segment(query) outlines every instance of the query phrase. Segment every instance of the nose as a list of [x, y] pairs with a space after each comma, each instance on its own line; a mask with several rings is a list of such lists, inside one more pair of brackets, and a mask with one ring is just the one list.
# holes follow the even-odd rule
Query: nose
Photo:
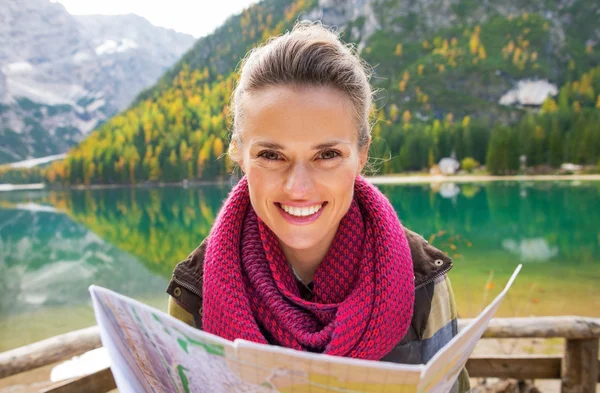
[[313, 183], [308, 165], [301, 163], [295, 163], [290, 168], [287, 175], [284, 186], [285, 192], [293, 199], [304, 199], [306, 197], [313, 187]]

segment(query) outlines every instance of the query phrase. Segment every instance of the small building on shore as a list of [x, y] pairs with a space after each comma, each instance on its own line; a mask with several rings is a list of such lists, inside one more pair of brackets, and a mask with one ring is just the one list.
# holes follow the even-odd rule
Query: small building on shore
[[456, 174], [456, 173], [460, 167], [460, 164], [456, 158], [454, 152], [451, 157], [446, 157], [441, 159], [438, 164], [439, 171], [444, 175], [451, 175]]

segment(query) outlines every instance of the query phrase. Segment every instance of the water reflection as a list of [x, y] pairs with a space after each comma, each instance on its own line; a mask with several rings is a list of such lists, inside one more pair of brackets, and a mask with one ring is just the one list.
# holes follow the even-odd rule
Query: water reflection
[[[204, 186], [183, 188], [43, 191], [0, 194], [0, 336], [17, 334], [18, 327], [7, 328], [18, 315], [28, 315], [27, 320], [38, 318], [44, 310], [53, 309], [43, 322], [47, 324], [55, 318], [55, 307], [74, 307], [81, 304], [89, 305], [88, 285], [94, 283], [140, 299], [155, 298], [159, 305], [165, 304], [164, 288], [175, 264], [186, 257], [208, 234], [219, 208], [229, 192], [230, 186]], [[576, 188], [567, 183], [489, 183], [472, 184], [380, 186], [381, 190], [388, 196], [404, 225], [420, 233], [453, 258], [456, 264], [451, 274], [461, 316], [471, 316], [501, 287], [519, 261], [543, 263], [527, 265], [511, 292], [515, 300], [506, 303], [499, 315], [513, 316], [525, 309], [528, 314], [575, 314], [600, 316], [600, 183], [581, 183]], [[67, 331], [75, 327], [63, 321], [60, 329]], [[85, 323], [94, 323], [90, 310]], [[490, 282], [490, 275], [499, 283]]]
[[557, 256], [559, 253], [558, 247], [549, 245], [547, 240], [543, 238], [534, 238], [532, 239], [522, 239], [518, 241], [513, 239], [507, 239], [503, 240], [502, 245], [503, 248], [519, 256], [520, 261], [527, 262], [542, 262], [547, 261]]
[[21, 205], [12, 209], [8, 208], [0, 209], [0, 291], [0, 320], [12, 314], [24, 314], [34, 312], [45, 307], [70, 306], [89, 302], [88, 285], [97, 284], [134, 296], [155, 291], [159, 288], [164, 289], [165, 280], [149, 272], [135, 257], [119, 249], [82, 225], [74, 222], [65, 214], [40, 211], [23, 210]]
[[223, 200], [227, 195], [229, 188], [225, 186], [212, 186], [199, 188], [120, 189], [89, 191], [74, 191], [70, 193], [50, 194], [47, 201], [70, 216], [72, 220], [82, 224], [106, 241], [135, 256], [152, 271], [165, 278], [169, 278], [176, 263], [184, 259], [208, 234]]
[[595, 270], [600, 263], [600, 243], [598, 239], [600, 232], [600, 184], [592, 182], [584, 183], [576, 187], [566, 182], [560, 183], [541, 182], [535, 183], [495, 183], [482, 184], [462, 184], [458, 187], [450, 182], [448, 186], [436, 185], [394, 186], [388, 185], [380, 187], [391, 201], [404, 224], [427, 236], [442, 231], [460, 235], [472, 242], [473, 247], [469, 252], [477, 255], [477, 259], [486, 254], [493, 254], [498, 257], [503, 255], [508, 261], [516, 250], [527, 260], [542, 259], [547, 260], [553, 258], [569, 264], [592, 264]]
[[443, 183], [440, 187], [439, 193], [442, 197], [443, 198], [448, 199], [452, 199], [454, 203], [455, 201], [456, 203], [456, 197], [459, 193], [460, 195], [460, 190], [459, 186], [454, 183]]

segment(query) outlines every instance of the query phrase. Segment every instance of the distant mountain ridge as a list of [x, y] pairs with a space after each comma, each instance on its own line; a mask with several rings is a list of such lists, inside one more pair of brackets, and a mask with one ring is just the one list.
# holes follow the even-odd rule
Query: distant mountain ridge
[[126, 107], [140, 90], [155, 82], [194, 42], [193, 36], [154, 26], [143, 18], [133, 14], [112, 16], [99, 15], [79, 16], [70, 15], [61, 4], [43, 0], [4, 0], [0, 12], [0, 164], [64, 152], [82, 139], [100, 123]]
[[[128, 110], [112, 118], [73, 150], [63, 162], [52, 164], [47, 176], [49, 183], [133, 183], [141, 181], [181, 181], [185, 179], [211, 179], [226, 175], [228, 162], [220, 158], [228, 145], [228, 102], [237, 77], [236, 68], [249, 49], [291, 28], [297, 19], [319, 20], [337, 29], [345, 41], [356, 45], [361, 55], [373, 68], [372, 84], [380, 90], [374, 108], [376, 122], [373, 128], [375, 157], [393, 158], [384, 162], [382, 170], [387, 173], [428, 168], [454, 152], [459, 160], [469, 157], [485, 164], [492, 140], [513, 153], [496, 155], [508, 161], [495, 168], [495, 173], [514, 172], [520, 154], [530, 157], [527, 165], [560, 165], [560, 161], [592, 165], [600, 154], [594, 141], [599, 130], [595, 126], [600, 107], [600, 78], [594, 68], [600, 64], [600, 31], [596, 19], [600, 12], [600, 3], [592, 0], [527, 1], [511, 0], [497, 2], [470, 0], [263, 0], [229, 19], [212, 34], [197, 41], [191, 49], [151, 87], [141, 92]], [[522, 131], [493, 139], [494, 128], [510, 124], [514, 129], [523, 118]], [[536, 89], [534, 99], [513, 99], [527, 94], [516, 87], [546, 85], [541, 95]], [[522, 106], [537, 106], [558, 91], [555, 100], [533, 111]], [[558, 111], [561, 118], [535, 118], [539, 111], [549, 116]], [[545, 81], [549, 83], [519, 83], [526, 80]]]

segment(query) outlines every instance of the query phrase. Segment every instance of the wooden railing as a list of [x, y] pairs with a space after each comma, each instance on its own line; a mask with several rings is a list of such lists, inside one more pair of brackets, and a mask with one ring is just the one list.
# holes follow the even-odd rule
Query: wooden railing
[[[600, 380], [599, 342], [600, 334], [600, 318], [590, 318], [571, 316], [559, 317], [501, 318], [492, 319], [482, 338], [565, 338], [565, 348], [563, 356], [492, 356], [484, 358], [470, 358], [467, 363], [467, 369], [471, 377], [490, 377], [523, 379], [561, 379], [561, 393], [596, 393], [596, 385]], [[459, 329], [470, 321], [462, 319], [459, 323]]]
[[[561, 379], [561, 393], [596, 393], [596, 385], [600, 380], [600, 361], [598, 357], [600, 330], [600, 318], [565, 316], [561, 317], [504, 318], [493, 319], [484, 334], [483, 338], [564, 338], [566, 342], [563, 356], [491, 356], [470, 358], [467, 363], [467, 368], [471, 377], [487, 377], [510, 378], [521, 380], [530, 379]], [[0, 379], [19, 373], [28, 371], [70, 358], [101, 346], [98, 327], [91, 327], [45, 340], [0, 354]], [[109, 368], [84, 377], [64, 381], [41, 391], [48, 393], [66, 393], [77, 392], [104, 393], [116, 387]], [[459, 328], [467, 324], [469, 320], [459, 320]]]

